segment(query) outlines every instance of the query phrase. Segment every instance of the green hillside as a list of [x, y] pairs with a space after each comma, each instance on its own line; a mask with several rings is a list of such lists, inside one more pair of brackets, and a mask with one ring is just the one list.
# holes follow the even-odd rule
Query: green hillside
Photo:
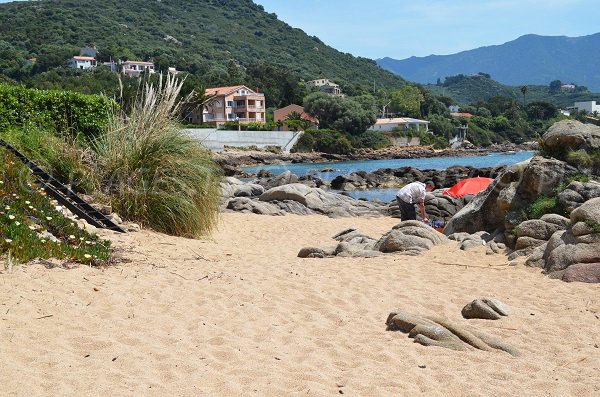
[[[0, 74], [18, 81], [63, 65], [66, 59], [76, 54], [82, 46], [97, 46], [101, 60], [116, 59], [153, 60], [161, 70], [170, 66], [202, 77], [207, 84], [226, 84], [236, 77], [236, 69], [244, 69], [250, 65], [263, 63], [278, 66], [305, 79], [328, 78], [338, 82], [346, 91], [351, 92], [372, 86], [397, 87], [403, 85], [403, 80], [376, 65], [375, 61], [340, 52], [326, 45], [317, 38], [309, 36], [302, 31], [291, 27], [249, 0], [166, 0], [158, 1], [136, 0], [119, 1], [113, 0], [42, 0], [37, 1], [0, 4]], [[26, 59], [36, 58], [34, 65], [27, 66]]]
[[[464, 105], [487, 101], [489, 99], [496, 96], [501, 96], [523, 101], [523, 95], [521, 91], [521, 86], [514, 86], [504, 85], [482, 74], [467, 76], [460, 75], [447, 78], [444, 83], [424, 85], [424, 88], [428, 91], [440, 95], [451, 97], [457, 104]], [[572, 106], [574, 102], [594, 100], [600, 101], [600, 94], [590, 93], [584, 86], [575, 91], [565, 91], [551, 92], [550, 87], [542, 85], [528, 85], [525, 100], [528, 103], [539, 101], [548, 102], [561, 107]]]

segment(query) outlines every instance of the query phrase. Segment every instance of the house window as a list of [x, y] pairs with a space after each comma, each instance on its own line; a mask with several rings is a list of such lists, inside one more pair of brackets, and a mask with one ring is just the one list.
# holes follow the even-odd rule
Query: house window
[[228, 113], [230, 114], [227, 114], [227, 118], [230, 120], [235, 120], [236, 118], [236, 114], [232, 113]]
[[233, 101], [227, 101], [227, 107], [233, 107]]

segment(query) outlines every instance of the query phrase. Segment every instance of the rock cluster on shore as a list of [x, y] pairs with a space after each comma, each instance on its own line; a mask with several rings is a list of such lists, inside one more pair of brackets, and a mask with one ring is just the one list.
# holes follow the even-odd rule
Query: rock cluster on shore
[[[503, 234], [507, 247], [513, 251], [509, 256], [510, 261], [520, 257], [526, 257], [526, 265], [540, 267], [549, 275], [567, 281], [600, 282], [600, 188], [598, 168], [573, 161], [569, 154], [575, 152], [596, 155], [600, 149], [600, 127], [587, 125], [567, 119], [553, 125], [542, 138], [542, 145], [548, 154], [554, 155], [559, 158], [536, 156], [529, 163], [512, 166], [452, 218], [443, 233], [449, 235], [459, 232], [471, 234], [483, 231], [498, 235]], [[545, 205], [552, 208], [544, 208], [548, 213], [537, 219], [527, 219], [533, 211]]]

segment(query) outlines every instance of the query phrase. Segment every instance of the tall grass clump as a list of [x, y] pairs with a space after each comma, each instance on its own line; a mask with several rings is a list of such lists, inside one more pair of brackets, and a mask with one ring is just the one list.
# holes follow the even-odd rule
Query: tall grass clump
[[107, 132], [95, 141], [95, 149], [97, 153], [97, 183], [108, 197], [114, 210], [127, 219], [133, 220], [165, 233], [188, 237], [198, 237], [211, 231], [216, 224], [218, 215], [220, 169], [212, 159], [211, 153], [180, 128], [177, 117], [185, 100], [177, 99], [183, 82], [168, 75], [165, 79], [161, 76], [157, 84], [146, 84], [136, 99], [129, 116], [115, 111], [109, 119]]

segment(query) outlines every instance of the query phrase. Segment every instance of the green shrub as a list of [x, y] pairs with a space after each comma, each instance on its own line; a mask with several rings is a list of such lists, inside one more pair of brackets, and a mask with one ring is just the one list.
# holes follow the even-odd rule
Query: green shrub
[[103, 132], [108, 120], [108, 114], [117, 106], [114, 102], [102, 96], [94, 95], [88, 95], [67, 91], [48, 91], [24, 88], [20, 86], [15, 86], [0, 84], [0, 131], [16, 126], [22, 126], [33, 124], [53, 129], [62, 134], [70, 134], [74, 136], [81, 134], [86, 137], [93, 138]]
[[[36, 188], [32, 181], [27, 168], [17, 159], [3, 149], [0, 150], [0, 257], [5, 256], [11, 262], [27, 262], [37, 258], [52, 258], [65, 259], [87, 264], [99, 264], [106, 263], [110, 258], [111, 254], [109, 241], [103, 241], [81, 229], [72, 221], [64, 217], [50, 202], [41, 189]], [[52, 238], [47, 233], [52, 234]]]
[[569, 151], [566, 156], [566, 161], [570, 164], [575, 166], [579, 168], [600, 168], [600, 150], [587, 151], [583, 150], [579, 150], [577, 151]]
[[29, 124], [23, 127], [12, 128], [0, 133], [0, 138], [10, 143], [52, 175], [64, 183], [71, 185], [74, 190], [81, 192], [91, 193], [94, 187], [92, 181], [90, 164], [93, 156], [91, 150], [83, 147], [73, 138], [65, 136], [61, 136], [51, 131], [45, 130], [37, 126]]
[[591, 228], [593, 233], [600, 233], [600, 223], [597, 222], [591, 219], [586, 219], [584, 222], [587, 226]]
[[380, 132], [370, 131], [366, 132], [356, 136], [352, 136], [351, 143], [354, 148], [363, 148], [380, 149], [385, 148], [390, 146], [391, 144], [390, 138]]
[[98, 157], [96, 175], [98, 184], [109, 199], [113, 207], [122, 217], [148, 225], [158, 231], [180, 236], [195, 237], [210, 232], [217, 222], [219, 197], [220, 169], [213, 160], [210, 152], [180, 129], [175, 119], [181, 104], [177, 98], [182, 84], [168, 75], [163, 81], [162, 77], [156, 86], [146, 86], [142, 95], [136, 101], [129, 117], [115, 113], [111, 116], [107, 133], [96, 140], [95, 146]]
[[550, 213], [565, 215], [565, 212], [560, 205], [556, 197], [540, 196], [525, 209], [525, 212], [527, 219], [539, 219], [544, 215]]
[[334, 154], [347, 154], [351, 153], [353, 148], [350, 139], [345, 134], [334, 130], [323, 129], [319, 130], [307, 130], [299, 139], [292, 150], [295, 152], [309, 152], [313, 151]]

